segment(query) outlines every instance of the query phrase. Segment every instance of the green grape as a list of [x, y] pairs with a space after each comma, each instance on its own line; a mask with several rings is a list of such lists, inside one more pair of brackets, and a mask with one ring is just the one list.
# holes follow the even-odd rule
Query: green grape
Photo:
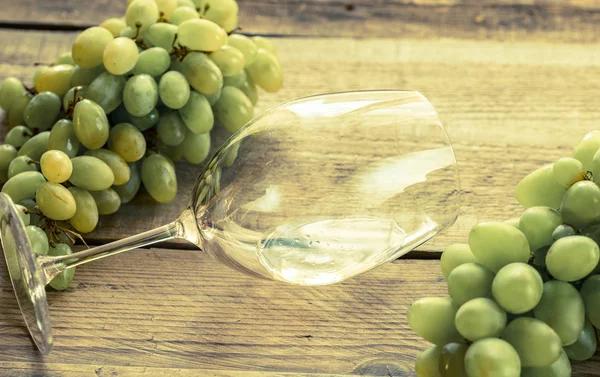
[[241, 143], [234, 143], [236, 144], [231, 144], [227, 146], [226, 152], [223, 163], [225, 167], [231, 167], [235, 161], [238, 155], [240, 144]]
[[566, 192], [560, 206], [560, 211], [565, 223], [579, 229], [584, 228], [590, 225], [600, 217], [600, 189], [597, 184], [591, 181], [583, 181], [573, 184]]
[[256, 59], [258, 48], [256, 44], [252, 40], [246, 36], [239, 34], [233, 34], [228, 37], [228, 45], [232, 46], [238, 50], [243, 54], [246, 67], [252, 64]]
[[471, 252], [468, 244], [456, 243], [458, 244], [453, 244], [447, 247], [442, 254], [440, 262], [441, 270], [445, 280], [447, 280], [452, 270], [460, 265], [471, 262], [476, 262], [475, 258]]
[[77, 65], [83, 68], [92, 68], [102, 64], [103, 54], [106, 45], [115, 38], [113, 37], [111, 32], [104, 28], [95, 26], [87, 29], [77, 36], [72, 47], [72, 55], [73, 59]]
[[123, 101], [123, 92], [125, 87], [126, 81], [124, 77], [114, 75], [108, 72], [104, 72], [95, 79], [86, 90], [85, 95], [87, 99], [94, 102], [103, 108], [106, 114], [109, 114], [117, 108]]
[[585, 319], [585, 309], [583, 299], [578, 291], [573, 286], [568, 283], [556, 280], [552, 280], [544, 283], [542, 297], [539, 303], [534, 309], [534, 314], [536, 318], [546, 323], [557, 333], [561, 340], [563, 346], [567, 346], [576, 342], [583, 328]]
[[519, 225], [520, 219], [518, 216], [517, 218], [513, 218], [503, 221], [503, 223], [510, 225], [520, 230]]
[[73, 171], [71, 176], [69, 182], [78, 187], [85, 189], [85, 190], [96, 191], [104, 190], [110, 187], [114, 181], [114, 174], [108, 165], [100, 159], [89, 156], [79, 156], [72, 159]]
[[39, 93], [46, 92], [51, 92], [61, 97], [64, 96], [71, 87], [70, 83], [72, 74], [74, 70], [74, 66], [67, 64], [60, 65], [49, 67], [42, 69], [36, 77], [35, 84], [36, 89]]
[[283, 84], [283, 72], [277, 57], [266, 50], [259, 48], [254, 62], [246, 68], [256, 84], [268, 92], [275, 92], [279, 90]]
[[20, 173], [30, 171], [38, 171], [38, 166], [32, 159], [27, 156], [18, 156], [10, 163], [7, 174], [8, 179], [9, 179]]
[[33, 161], [39, 161], [41, 157], [48, 149], [48, 143], [50, 132], [48, 131], [44, 131], [34, 136], [25, 143], [19, 150], [17, 156], [26, 156], [30, 157]]
[[247, 81], [247, 74], [245, 70], [241, 71], [235, 75], [223, 78], [223, 85], [226, 86], [231, 86], [235, 87], [239, 89], [243, 87], [245, 82]]
[[569, 281], [575, 281], [583, 278], [593, 271], [600, 259], [600, 251], [598, 245], [590, 238], [583, 236], [569, 236], [557, 240], [549, 249], [546, 259], [546, 263], [549, 273], [558, 280]]
[[40, 162], [41, 172], [48, 181], [56, 183], [62, 183], [68, 180], [72, 172], [72, 164], [69, 156], [63, 152], [58, 150], [49, 150], [42, 155]]
[[[583, 180], [585, 176], [585, 172], [583, 170], [583, 166], [579, 160], [572, 158], [562, 158], [554, 163], [553, 168], [553, 173], [556, 180], [562, 185], [567, 188], [579, 181]], [[600, 164], [598, 167], [600, 168]]]
[[153, 77], [157, 77], [163, 74], [168, 70], [171, 63], [171, 57], [166, 49], [159, 47], [153, 47], [143, 51], [139, 54], [139, 58], [132, 72], [134, 75], [147, 74]]
[[104, 28], [110, 31], [114, 38], [119, 37], [121, 31], [127, 27], [127, 25], [124, 19], [122, 18], [110, 18], [105, 20], [99, 25], [99, 26]]
[[98, 222], [98, 211], [95, 200], [90, 193], [86, 190], [74, 186], [69, 188], [69, 190], [75, 199], [76, 205], [76, 211], [69, 221], [76, 231], [83, 233], [88, 233], [94, 230]]
[[210, 131], [213, 127], [214, 121], [213, 112], [207, 99], [202, 95], [192, 90], [188, 102], [178, 111], [181, 117], [188, 129], [195, 133], [205, 133]]
[[99, 149], [97, 150], [89, 151], [85, 152], [85, 156], [91, 156], [100, 159], [108, 165], [112, 171], [114, 176], [114, 180], [113, 185], [122, 185], [128, 182], [130, 178], [131, 173], [128, 164], [116, 153], [112, 151], [105, 149]]
[[133, 125], [140, 131], [144, 131], [153, 127], [159, 123], [160, 117], [158, 109], [155, 108], [148, 114], [142, 117], [135, 117], [127, 113], [128, 115], [128, 122], [118, 122], [121, 123], [129, 123]]
[[196, 6], [192, 0], [178, 0], [178, 7], [189, 7], [193, 9], [196, 9]]
[[586, 134], [578, 143], [574, 148], [573, 152], [572, 157], [578, 160], [582, 163], [583, 171], [590, 171], [592, 168], [592, 162], [594, 156], [600, 148], [600, 131], [595, 130]]
[[208, 95], [204, 94], [204, 95], [208, 101], [211, 106], [214, 106], [220, 97], [221, 95], [222, 90], [220, 89], [219, 91], [213, 94]]
[[[227, 33], [218, 25], [210, 20], [202, 19], [191, 19], [183, 22], [178, 26], [177, 35], [177, 42], [182, 45], [192, 50], [207, 52], [215, 51], [225, 44], [227, 40]], [[203, 38], [197, 38], [200, 34]]]
[[462, 336], [471, 341], [475, 341], [490, 337], [499, 337], [507, 323], [507, 313], [499, 307], [494, 301], [487, 298], [480, 297], [471, 300], [463, 304], [457, 312], [455, 321], [457, 330]]
[[591, 322], [586, 319], [583, 327], [575, 343], [572, 344], [564, 348], [565, 351], [569, 359], [579, 361], [584, 361], [593, 357], [597, 349], [597, 343], [596, 332]]
[[562, 224], [562, 219], [559, 212], [557, 210], [547, 207], [531, 207], [524, 211], [520, 218], [519, 227], [520, 231], [526, 236], [531, 250], [536, 250], [544, 246], [551, 245], [553, 241], [552, 236], [553, 231], [560, 225]]
[[208, 55], [211, 60], [218, 66], [222, 73], [224, 77], [228, 77], [233, 76], [240, 73], [244, 71], [244, 67], [245, 63], [244, 56], [241, 52], [234, 47], [227, 45], [223, 45], [218, 49]]
[[73, 122], [67, 119], [61, 119], [53, 126], [50, 132], [47, 144], [49, 150], [59, 150], [65, 153], [70, 158], [77, 156], [80, 144], [79, 140], [75, 133]]
[[173, 13], [169, 22], [175, 25], [179, 25], [185, 21], [192, 19], [198, 19], [199, 15], [195, 8], [185, 7], [178, 7]]
[[520, 262], [526, 263], [530, 255], [530, 248], [527, 239], [523, 233], [517, 229], [507, 224], [496, 222], [489, 222], [475, 225], [470, 231], [468, 242], [472, 252], [478, 262], [495, 272], [499, 271], [501, 268], [511, 263]]
[[39, 211], [35, 208], [37, 204], [34, 199], [24, 199], [19, 203], [29, 211], [29, 225], [34, 224], [38, 224], [39, 222], [39, 214], [38, 216]]
[[[76, 102], [77, 98], [82, 97], [80, 98], [85, 98], [86, 96], [86, 92], [88, 87], [87, 85], [85, 86], [79, 86], [73, 87], [67, 92], [63, 98], [63, 110], [67, 111], [72, 104]], [[77, 93], [74, 92], [77, 91]]]
[[107, 71], [115, 75], [122, 75], [132, 70], [137, 63], [139, 56], [137, 44], [132, 39], [124, 37], [117, 37], [108, 43], [105, 48], [103, 54], [103, 63]]
[[31, 244], [34, 253], [41, 255], [47, 255], [49, 250], [49, 243], [48, 238], [45, 232], [41, 228], [31, 225], [25, 226], [25, 232]]
[[0, 85], [0, 105], [5, 111], [9, 112], [14, 104], [16, 98], [23, 95], [25, 93], [25, 89], [22, 83], [18, 78], [14, 77], [7, 77]]
[[576, 233], [575, 229], [569, 225], [561, 224], [555, 228], [552, 234], [552, 237], [553, 241], [569, 236], [575, 235]]
[[75, 105], [73, 117], [73, 129], [78, 140], [88, 149], [99, 149], [107, 142], [110, 128], [106, 115], [102, 107], [96, 103], [87, 99], [79, 102]]
[[187, 55], [181, 63], [177, 61], [173, 64], [172, 68], [182, 73], [193, 88], [200, 93], [208, 95], [217, 93], [223, 87], [223, 76], [217, 65], [209, 58], [205, 54], [197, 52], [192, 52]]
[[247, 73], [246, 72], [247, 79], [245, 83], [239, 88], [251, 101], [254, 106], [258, 101], [258, 94], [256, 86], [251, 76]]
[[542, 296], [543, 290], [543, 282], [541, 277], [535, 269], [526, 263], [512, 263], [499, 270], [492, 284], [492, 294], [497, 303], [505, 310], [510, 313], [519, 314], [525, 313], [533, 309], [539, 302]]
[[59, 56], [55, 61], [53, 64], [54, 66], [59, 65], [66, 64], [74, 66], [75, 64], [74, 59], [73, 61], [72, 55], [70, 51], [60, 54]]
[[159, 47], [167, 51], [171, 51], [173, 47], [173, 43], [177, 34], [178, 26], [166, 23], [157, 23], [152, 25], [145, 31], [144, 36], [144, 40], [154, 46]]
[[165, 144], [169, 146], [176, 146], [181, 144], [184, 140], [186, 136], [186, 126], [178, 112], [167, 110], [161, 116], [157, 126], [157, 130], [158, 138]]
[[125, 17], [127, 25], [132, 27], [136, 27], [136, 24], [140, 24], [142, 30], [145, 30], [158, 21], [159, 17], [159, 10], [157, 5], [154, 0], [137, 0], [128, 5]]
[[90, 193], [94, 199], [98, 210], [98, 215], [109, 215], [117, 212], [121, 204], [120, 197], [113, 189], [109, 188], [101, 191], [90, 191]]
[[146, 151], [146, 142], [144, 137], [138, 129], [130, 124], [126, 123], [122, 123], [115, 126], [111, 129], [109, 141], [109, 149], [121, 156], [126, 162], [133, 162], [142, 158]]
[[523, 206], [527, 208], [535, 206], [545, 206], [553, 208], [559, 208], [566, 190], [566, 188], [557, 182], [553, 173], [553, 165], [548, 165], [536, 170], [525, 177], [516, 185], [515, 196], [518, 202]]
[[426, 340], [436, 345], [441, 346], [453, 342], [462, 342], [463, 340], [455, 326], [455, 318], [458, 307], [449, 298], [427, 297], [416, 301], [409, 307], [407, 316], [409, 325], [413, 331]]
[[105, 71], [104, 65], [100, 64], [99, 66], [90, 68], [82, 68], [78, 66], [75, 67], [71, 76], [69, 87], [85, 86], [89, 86], [93, 82], [96, 77]]
[[154, 0], [158, 6], [159, 12], [166, 20], [171, 20], [173, 12], [177, 9], [178, 5], [178, 0]]
[[183, 156], [189, 163], [194, 164], [200, 164], [207, 158], [210, 151], [211, 141], [210, 137], [210, 133], [196, 134], [188, 130], [184, 140], [180, 146]]
[[[74, 267], [65, 270], [56, 276], [48, 283], [50, 287], [56, 290], [66, 290], [69, 286], [74, 277], [75, 269]], [[48, 254], [50, 256], [56, 256], [71, 255], [72, 251], [69, 245], [64, 243], [59, 243], [54, 247], [50, 246]]]
[[254, 43], [258, 49], [263, 49], [271, 53], [272, 55], [277, 56], [276, 50], [274, 46], [271, 41], [264, 37], [260, 36], [255, 36], [251, 38]]
[[36, 193], [36, 201], [42, 213], [49, 218], [55, 220], [68, 220], [76, 213], [76, 202], [69, 190], [60, 184], [52, 182], [46, 182], [40, 185]]
[[190, 96], [190, 87], [184, 75], [176, 71], [170, 71], [163, 75], [160, 80], [158, 88], [160, 97], [163, 103], [168, 107], [172, 109], [180, 109], [187, 103]]
[[559, 358], [559, 359], [549, 366], [537, 368], [523, 368], [521, 372], [521, 377], [571, 377], [571, 364], [567, 355], [563, 349]]
[[586, 279], [581, 289], [581, 295], [583, 298], [585, 304], [586, 312], [587, 317], [596, 328], [600, 329], [600, 275], [596, 274], [591, 276]]
[[171, 201], [176, 197], [177, 189], [177, 181], [174, 167], [171, 161], [161, 155], [153, 154], [143, 160], [141, 170], [141, 179], [145, 189], [152, 197], [156, 201], [160, 203], [167, 203]]
[[234, 133], [242, 127], [252, 119], [254, 115], [254, 108], [251, 101], [245, 95], [242, 91], [234, 87], [223, 87], [221, 96], [214, 107], [215, 116], [229, 132]]
[[204, 15], [207, 19], [216, 23], [228, 32], [234, 30], [237, 26], [238, 5], [235, 0], [224, 0], [212, 1], [210, 0], [205, 2], [208, 3], [208, 7], [202, 8], [200, 9], [207, 9]]
[[542, 321], [532, 318], [522, 317], [514, 320], [508, 324], [502, 334], [502, 338], [513, 346], [519, 355], [523, 367], [544, 367], [550, 365], [559, 359], [562, 348], [561, 341], [559, 337], [552, 328]]
[[125, 107], [130, 114], [134, 116], [141, 117], [150, 113], [157, 103], [158, 97], [158, 89], [155, 80], [150, 75], [143, 74], [133, 76], [126, 82], [123, 93], [123, 100]]
[[415, 362], [415, 370], [417, 377], [443, 377], [440, 370], [441, 347], [434, 346], [422, 352], [417, 358]]
[[145, 33], [140, 31], [138, 32], [137, 27], [127, 26], [119, 32], [119, 37], [131, 38], [129, 39], [135, 39], [143, 37]]
[[[159, 141], [157, 145], [158, 146], [159, 154], [163, 155], [168, 158], [172, 161], [176, 162], [180, 160], [183, 156], [183, 152], [181, 147], [179, 146], [169, 146]], [[190, 132], [192, 131], [187, 131]]]
[[51, 128], [58, 118], [62, 105], [60, 97], [52, 92], [42, 92], [35, 96], [34, 96], [25, 109], [24, 115], [25, 121], [30, 128], [45, 131]]
[[26, 226], [30, 224], [30, 217], [29, 210], [24, 206], [19, 204], [15, 204], [16, 209], [19, 216], [23, 222], [24, 226]]
[[8, 118], [8, 122], [11, 127], [24, 124], [25, 122], [24, 117], [24, 113], [25, 109], [28, 105], [31, 99], [28, 93], [23, 92], [21, 95], [17, 95], [13, 100], [11, 108], [7, 112]]
[[549, 246], [545, 246], [536, 250], [533, 254], [533, 259], [532, 261], [534, 268], [535, 266], [540, 274], [544, 271], [545, 271], [547, 254], [550, 247]]
[[17, 149], [13, 146], [9, 144], [2, 144], [0, 147], [0, 171], [4, 171], [8, 175], [8, 170], [11, 163], [17, 156]]
[[129, 202], [134, 198], [138, 191], [141, 183], [141, 179], [139, 169], [138, 162], [134, 162], [128, 164], [130, 171], [130, 178], [125, 184], [117, 186], [113, 186], [112, 189], [119, 195], [121, 203], [125, 204]]
[[454, 268], [447, 278], [449, 294], [453, 301], [459, 306], [472, 299], [480, 297], [487, 297], [491, 296], [491, 288], [494, 277], [494, 273], [487, 268], [476, 263], [465, 263]]
[[490, 377], [519, 377], [521, 370], [521, 363], [518, 353], [510, 344], [503, 340], [495, 338], [486, 338], [478, 341], [472, 344], [467, 351], [465, 357], [465, 368], [467, 377], [479, 377], [483, 376]]
[[466, 375], [464, 362], [466, 353], [469, 347], [467, 344], [461, 343], [449, 343], [443, 347], [440, 354], [439, 367], [442, 376], [447, 377], [462, 377]]

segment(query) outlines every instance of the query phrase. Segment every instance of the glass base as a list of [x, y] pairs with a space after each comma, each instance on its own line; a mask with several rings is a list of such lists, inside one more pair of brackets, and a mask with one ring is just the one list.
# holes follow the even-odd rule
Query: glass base
[[26, 234], [24, 225], [11, 198], [4, 193], [0, 193], [0, 237], [8, 269], [13, 287], [20, 309], [29, 331], [37, 347], [45, 355], [51, 352], [53, 340], [51, 323], [45, 289], [45, 280], [43, 272], [38, 262]]

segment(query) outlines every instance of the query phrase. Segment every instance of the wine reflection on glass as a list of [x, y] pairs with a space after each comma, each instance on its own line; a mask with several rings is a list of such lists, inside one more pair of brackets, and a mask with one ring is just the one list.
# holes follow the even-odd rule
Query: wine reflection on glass
[[34, 341], [44, 355], [51, 351], [53, 340], [45, 286], [59, 273], [91, 261], [173, 238], [185, 239], [228, 266], [252, 276], [299, 285], [322, 285], [336, 283], [363, 273], [405, 254], [455, 222], [460, 204], [460, 182], [452, 145], [432, 105], [419, 92], [401, 91], [360, 91], [312, 96], [285, 103], [258, 116], [227, 140], [202, 171], [191, 193], [188, 206], [174, 222], [147, 232], [65, 256], [42, 256], [33, 253], [22, 222], [10, 197], [0, 193], [0, 235], [9, 272], [21, 311]]

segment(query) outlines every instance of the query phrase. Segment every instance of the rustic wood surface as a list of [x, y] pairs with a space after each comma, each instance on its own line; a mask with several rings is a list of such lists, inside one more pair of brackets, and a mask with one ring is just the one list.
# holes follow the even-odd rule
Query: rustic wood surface
[[[522, 176], [544, 164], [569, 155], [574, 143], [588, 131], [599, 127], [600, 111], [600, 26], [600, 0], [346, 0], [239, 0], [241, 19], [245, 32], [273, 35], [286, 76], [285, 87], [277, 94], [262, 93], [257, 112], [293, 98], [316, 93], [362, 89], [411, 89], [421, 91], [435, 105], [453, 140], [461, 174], [464, 201], [457, 224], [403, 259], [339, 285], [319, 288], [300, 288], [251, 279], [220, 265], [188, 244], [172, 242], [161, 245], [162, 249], [137, 250], [78, 268], [73, 287], [64, 293], [51, 292], [49, 298], [55, 331], [55, 349], [49, 357], [40, 357], [30, 341], [4, 273], [0, 285], [0, 376], [87, 376], [330, 377], [348, 375], [383, 376], [414, 376], [414, 357], [428, 345], [408, 329], [405, 309], [418, 297], [447, 295], [436, 257], [450, 242], [464, 242], [470, 227], [482, 220], [501, 220], [518, 215], [522, 210], [513, 198], [514, 187]], [[74, 1], [70, 0], [0, 0], [0, 78], [17, 75], [30, 84], [35, 62], [50, 63], [60, 53], [68, 50], [78, 30], [123, 13], [125, 0]], [[189, 190], [200, 167], [178, 166], [180, 192], [174, 204], [156, 206], [145, 193], [114, 215], [102, 218], [100, 229], [87, 237], [91, 244], [105, 243], [172, 221], [185, 206]], [[585, 363], [574, 363], [574, 377], [600, 376], [600, 356]], [[215, 146], [225, 135], [215, 134]]]

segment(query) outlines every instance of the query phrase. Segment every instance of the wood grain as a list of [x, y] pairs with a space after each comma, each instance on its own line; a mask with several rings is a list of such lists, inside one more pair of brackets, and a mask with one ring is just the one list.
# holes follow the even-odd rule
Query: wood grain
[[[363, 89], [405, 89], [418, 90], [431, 100], [446, 125], [454, 144], [462, 180], [463, 202], [460, 217], [455, 225], [423, 248], [440, 251], [451, 242], [464, 242], [469, 229], [478, 222], [486, 220], [502, 220], [519, 214], [521, 209], [513, 197], [513, 190], [520, 178], [544, 164], [569, 155], [572, 147], [585, 133], [598, 127], [600, 112], [600, 89], [594, 79], [600, 77], [600, 51], [583, 44], [535, 43], [531, 42], [509, 43], [490, 41], [387, 39], [305, 39], [275, 38], [275, 42], [286, 73], [286, 82], [282, 91], [276, 94], [262, 93], [257, 113], [287, 100], [316, 93]], [[144, 194], [116, 214], [102, 218], [100, 229], [87, 237], [94, 243], [104, 242], [140, 232], [173, 220], [186, 205], [188, 193], [199, 171], [198, 167], [179, 165], [178, 170], [180, 189], [176, 201], [168, 205], [150, 205], [151, 199]], [[50, 33], [34, 32], [0, 31], [0, 75], [17, 75], [28, 81], [36, 68], [31, 66], [32, 61], [50, 61], [61, 52], [68, 49], [74, 34], [57, 32]], [[213, 144], [217, 145], [227, 135], [217, 132]], [[178, 243], [176, 247], [191, 247]]]
[[[404, 260], [385, 265], [362, 276], [337, 285], [313, 288], [289, 286], [248, 278], [217, 263], [201, 252], [151, 249], [134, 251], [78, 268], [73, 286], [66, 292], [50, 292], [49, 299], [54, 328], [55, 348], [49, 357], [41, 357], [33, 347], [22, 322], [8, 282], [3, 278], [0, 293], [0, 375], [17, 377], [41, 373], [60, 376], [90, 375], [103, 376], [225, 376], [248, 377], [316, 374], [320, 377], [340, 375], [395, 376], [414, 376], [413, 364], [416, 356], [427, 344], [408, 329], [405, 312], [412, 301], [423, 296], [443, 296], [447, 294], [437, 261]], [[600, 358], [576, 366], [574, 377], [595, 376]]]
[[[484, 0], [310, 0], [240, 0], [240, 24], [247, 33], [333, 37], [345, 36], [352, 37], [452, 37], [478, 39], [492, 38], [509, 40], [536, 39], [563, 41], [597, 42], [599, 38], [600, 6], [597, 0]], [[101, 0], [90, 2], [71, 0], [24, 0], [17, 3], [7, 0], [1, 0], [0, 24], [9, 27], [48, 29], [81, 29], [97, 24], [106, 18], [123, 16], [126, 5], [125, 0]]]

